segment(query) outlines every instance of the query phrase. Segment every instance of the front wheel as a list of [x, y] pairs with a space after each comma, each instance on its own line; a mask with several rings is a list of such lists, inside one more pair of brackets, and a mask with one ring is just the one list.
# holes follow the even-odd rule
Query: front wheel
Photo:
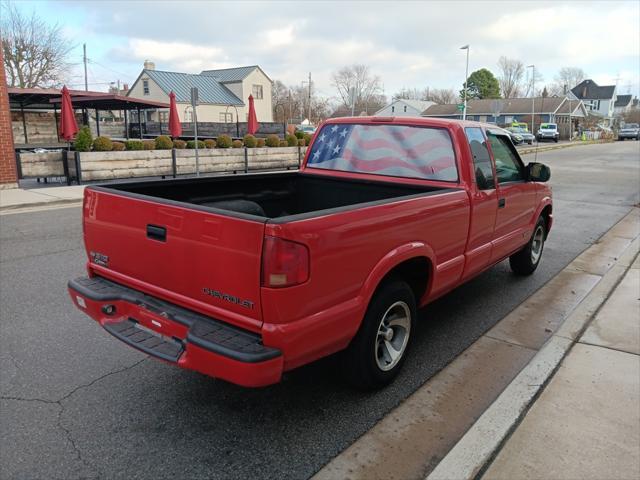
[[542, 255], [546, 238], [546, 223], [544, 218], [540, 217], [534, 229], [534, 232], [529, 242], [519, 251], [512, 255], [509, 259], [511, 268], [514, 273], [518, 275], [531, 275], [537, 268], [540, 262]]
[[360, 329], [343, 355], [345, 375], [350, 384], [361, 389], [377, 389], [389, 384], [398, 374], [406, 358], [406, 354], [411, 342], [412, 333], [415, 328], [416, 304], [413, 292], [406, 282], [399, 280], [393, 280], [383, 284], [373, 296], [362, 323]]

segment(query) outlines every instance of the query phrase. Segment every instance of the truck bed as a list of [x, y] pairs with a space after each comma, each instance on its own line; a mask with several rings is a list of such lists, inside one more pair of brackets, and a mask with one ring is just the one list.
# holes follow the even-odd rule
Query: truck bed
[[431, 186], [395, 184], [384, 182], [331, 178], [323, 176], [292, 172], [288, 173], [242, 175], [128, 183], [118, 183], [92, 188], [96, 190], [106, 191], [153, 201], [171, 204], [188, 204], [194, 208], [216, 211], [223, 210], [230, 215], [262, 221], [266, 219], [282, 219], [293, 216], [299, 217], [312, 216], [318, 212], [333, 209], [341, 209], [372, 202], [382, 202], [397, 198], [445, 190]]

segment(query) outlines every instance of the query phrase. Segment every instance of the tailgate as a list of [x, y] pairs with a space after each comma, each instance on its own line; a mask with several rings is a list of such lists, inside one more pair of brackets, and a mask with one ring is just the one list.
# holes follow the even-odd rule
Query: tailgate
[[261, 254], [265, 223], [252, 220], [154, 201], [87, 187], [85, 191], [84, 213], [84, 240], [91, 268], [95, 273], [135, 289], [161, 297], [183, 306], [246, 328], [259, 329], [261, 324], [260, 287]]

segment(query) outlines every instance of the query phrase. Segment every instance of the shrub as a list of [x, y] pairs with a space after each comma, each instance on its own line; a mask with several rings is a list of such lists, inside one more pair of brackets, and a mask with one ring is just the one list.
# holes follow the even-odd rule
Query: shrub
[[143, 149], [146, 150], [153, 150], [157, 147], [156, 146], [155, 140], [144, 140], [142, 141], [143, 145]]
[[265, 139], [263, 138], [257, 138], [256, 141], [256, 147], [261, 148], [265, 147]]
[[183, 140], [177, 139], [172, 143], [174, 143], [174, 147], [177, 149], [185, 149], [186, 147], [186, 142]]
[[93, 142], [92, 139], [92, 135], [90, 130], [88, 126], [83, 126], [79, 131], [76, 136], [75, 140], [74, 145], [76, 151], [85, 152], [90, 151]]
[[244, 145], [249, 148], [255, 148], [257, 144], [257, 140], [256, 137], [250, 134], [248, 134], [244, 136]]
[[144, 149], [144, 145], [142, 141], [138, 140], [128, 140], [124, 142], [125, 144], [126, 150], [142, 150]]
[[300, 131], [301, 130], [296, 130], [295, 133], [294, 133], [297, 138], [300, 139], [304, 138], [304, 132]]
[[[196, 145], [196, 144], [195, 140], [190, 140], [186, 142], [186, 148], [189, 149], [195, 149]], [[205, 149], [206, 145], [204, 141], [200, 140], [198, 140], [197, 144], [199, 149]]]
[[113, 147], [113, 142], [108, 137], [100, 136], [94, 139], [93, 144], [93, 150], [102, 152], [107, 151], [112, 151]]
[[307, 145], [307, 146], [311, 143], [312, 135], [308, 133], [305, 132], [303, 136], [303, 137], [305, 141], [305, 145]]
[[287, 135], [286, 138], [286, 145], [284, 146], [297, 146], [298, 144], [298, 138], [294, 135]]
[[233, 140], [232, 145], [233, 148], [242, 148], [243, 146], [243, 141], [238, 139], [237, 140]]
[[232, 140], [230, 136], [225, 134], [223, 134], [217, 137], [217, 147], [220, 148], [230, 148], [232, 145]]
[[170, 137], [165, 135], [160, 135], [162, 136], [158, 136], [155, 140], [155, 149], [161, 150], [165, 150], [173, 148], [173, 143]]
[[288, 146], [288, 142], [285, 140], [279, 140], [279, 147], [286, 147]]
[[205, 139], [204, 142], [207, 149], [211, 149], [216, 148], [217, 143], [216, 140], [210, 139]]
[[298, 140], [298, 146], [303, 147], [304, 147], [306, 143], [305, 144], [305, 139], [303, 138], [299, 139]]
[[125, 150], [125, 145], [123, 142], [113, 141], [112, 144], [112, 150], [115, 151], [121, 151]]
[[277, 135], [271, 134], [273, 135], [268, 135], [266, 138], [265, 143], [267, 147], [278, 147], [280, 143], [280, 139]]

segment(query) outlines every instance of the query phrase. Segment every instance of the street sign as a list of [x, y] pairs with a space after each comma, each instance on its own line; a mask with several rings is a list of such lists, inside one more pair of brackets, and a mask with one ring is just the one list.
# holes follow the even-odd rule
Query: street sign
[[457, 108], [460, 112], [464, 111], [464, 104], [459, 104], [458, 103]]

